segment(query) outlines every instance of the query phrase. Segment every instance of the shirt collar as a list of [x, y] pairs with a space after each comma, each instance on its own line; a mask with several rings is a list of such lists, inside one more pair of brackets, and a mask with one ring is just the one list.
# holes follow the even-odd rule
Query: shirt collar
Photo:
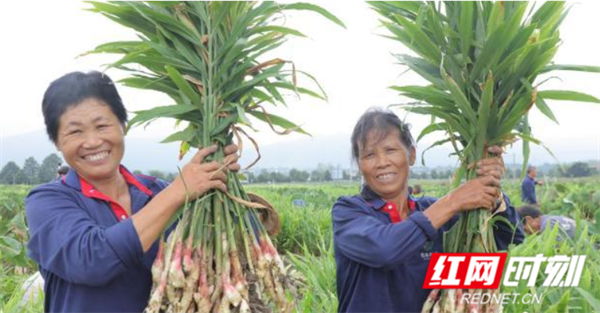
[[367, 184], [363, 184], [362, 188], [360, 193], [363, 198], [372, 208], [377, 210], [384, 206], [387, 203], [377, 195]]
[[[86, 181], [83, 177], [79, 176], [77, 172], [72, 168], [71, 168], [66, 175], [62, 178], [62, 182], [67, 185], [73, 188], [82, 192], [85, 196], [90, 197], [99, 198], [105, 200], [110, 200], [107, 196], [103, 195], [98, 191], [97, 191], [93, 185]], [[121, 174], [124, 178], [127, 184], [131, 185], [135, 187], [148, 196], [152, 196], [153, 192], [149, 188], [143, 184], [126, 168], [122, 165], [119, 165], [119, 170]]]
[[62, 183], [75, 189], [81, 191], [81, 187], [78, 174], [77, 173], [73, 168], [70, 168], [66, 175], [61, 178]]
[[[363, 184], [360, 194], [371, 207], [371, 208], [375, 210], [379, 210], [383, 207], [388, 203], [370, 188], [367, 184]], [[416, 208], [416, 201], [410, 194], [407, 198], [409, 208], [412, 213]], [[395, 207], [395, 204], [392, 205]]]

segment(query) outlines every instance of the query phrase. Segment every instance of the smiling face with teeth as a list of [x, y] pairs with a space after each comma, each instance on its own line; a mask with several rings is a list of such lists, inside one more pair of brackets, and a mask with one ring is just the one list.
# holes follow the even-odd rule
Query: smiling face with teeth
[[358, 164], [361, 172], [367, 184], [371, 189], [385, 200], [400, 203], [406, 199], [407, 193], [407, 182], [410, 166], [414, 164], [416, 152], [414, 146], [408, 148], [401, 142], [399, 131], [395, 129], [382, 133], [383, 130], [375, 129], [371, 129], [367, 134], [364, 145], [359, 145]]
[[124, 153], [124, 127], [117, 117], [105, 102], [92, 98], [88, 98], [76, 105], [69, 107], [60, 117], [56, 146], [61, 151], [66, 162], [80, 175], [90, 182], [99, 181], [110, 179], [119, 174], [118, 169]]

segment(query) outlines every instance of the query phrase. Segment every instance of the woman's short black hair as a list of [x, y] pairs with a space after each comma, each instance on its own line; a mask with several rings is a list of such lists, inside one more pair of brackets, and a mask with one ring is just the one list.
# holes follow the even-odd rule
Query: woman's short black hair
[[407, 150], [414, 145], [414, 141], [410, 131], [410, 125], [401, 121], [396, 114], [387, 109], [376, 108], [372, 108], [368, 110], [360, 117], [355, 126], [351, 137], [352, 157], [353, 161], [358, 161], [360, 147], [365, 145], [368, 133], [373, 130], [377, 131], [379, 139], [382, 139], [392, 131], [397, 129], [399, 136], [400, 142], [404, 145]]
[[123, 125], [127, 122], [127, 114], [121, 99], [113, 82], [107, 75], [97, 71], [91, 71], [86, 73], [82, 72], [75, 72], [69, 73], [53, 81], [45, 92], [42, 104], [42, 109], [46, 126], [47, 133], [51, 141], [56, 144], [58, 135], [59, 122], [62, 115], [69, 107], [75, 106], [88, 99], [93, 98], [105, 102]]
[[525, 216], [526, 217], [528, 216], [532, 218], [537, 218], [541, 216], [542, 215], [541, 211], [537, 208], [531, 205], [525, 205], [521, 207], [517, 210], [517, 211], [522, 220], [522, 222], [525, 226], [526, 222]]

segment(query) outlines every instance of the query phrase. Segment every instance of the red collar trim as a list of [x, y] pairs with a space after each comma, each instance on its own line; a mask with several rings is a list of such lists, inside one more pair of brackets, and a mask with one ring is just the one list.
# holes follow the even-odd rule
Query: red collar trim
[[126, 169], [122, 166], [120, 166], [119, 171], [120, 169], [120, 172], [123, 176], [128, 184], [130, 184], [134, 186], [144, 193], [149, 196], [153, 196], [153, 192], [144, 185], [139, 181], [138, 182], [137, 178]]
[[[85, 196], [90, 197], [96, 198], [108, 201], [112, 201], [109, 197], [96, 190], [95, 187], [88, 182], [82, 177], [78, 175], [82, 191]], [[144, 193], [149, 196], [153, 196], [153, 192], [135, 178], [135, 176], [128, 171], [122, 166], [120, 166], [119, 169], [127, 184], [134, 186]]]
[[[122, 208], [120, 204], [109, 197], [105, 195], [99, 191], [91, 184], [82, 177], [78, 175], [81, 188], [83, 195], [89, 198], [93, 198], [101, 200], [106, 201], [110, 204], [111, 208], [116, 216], [118, 220], [124, 220], [129, 217], [126, 211]], [[151, 197], [154, 193], [136, 179], [134, 175], [129, 172], [122, 166], [118, 167], [120, 172], [123, 176], [127, 184], [134, 186], [147, 195]]]
[[408, 200], [409, 210], [410, 208], [411, 212], [414, 212], [416, 208], [416, 201], [412, 200], [409, 196]]
[[83, 177], [79, 176], [80, 186], [81, 184], [81, 190], [85, 197], [100, 199], [106, 201], [111, 201], [113, 200], [99, 191], [95, 189], [95, 187], [88, 182]]
[[[387, 213], [390, 217], [392, 223], [397, 223], [402, 221], [402, 219], [395, 203], [391, 202], [388, 202], [382, 207], [382, 211]], [[411, 212], [414, 212], [416, 208], [416, 202], [409, 198], [407, 200], [408, 206]]]

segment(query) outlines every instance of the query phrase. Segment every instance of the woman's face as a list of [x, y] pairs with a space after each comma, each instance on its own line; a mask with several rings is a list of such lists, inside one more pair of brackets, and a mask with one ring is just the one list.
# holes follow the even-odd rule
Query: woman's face
[[71, 107], [64, 112], [60, 118], [58, 133], [57, 147], [62, 153], [65, 160], [78, 174], [91, 181], [106, 179], [118, 173], [118, 169], [124, 153], [124, 131], [123, 126], [107, 104], [100, 100], [89, 98], [76, 105]]
[[359, 168], [366, 182], [371, 189], [384, 199], [389, 200], [393, 199], [406, 191], [408, 175], [410, 166], [414, 163], [416, 151], [414, 147], [410, 147], [410, 151], [401, 143], [398, 130], [389, 131], [382, 139], [377, 131], [370, 131], [367, 135], [366, 141], [364, 146], [359, 146]]

